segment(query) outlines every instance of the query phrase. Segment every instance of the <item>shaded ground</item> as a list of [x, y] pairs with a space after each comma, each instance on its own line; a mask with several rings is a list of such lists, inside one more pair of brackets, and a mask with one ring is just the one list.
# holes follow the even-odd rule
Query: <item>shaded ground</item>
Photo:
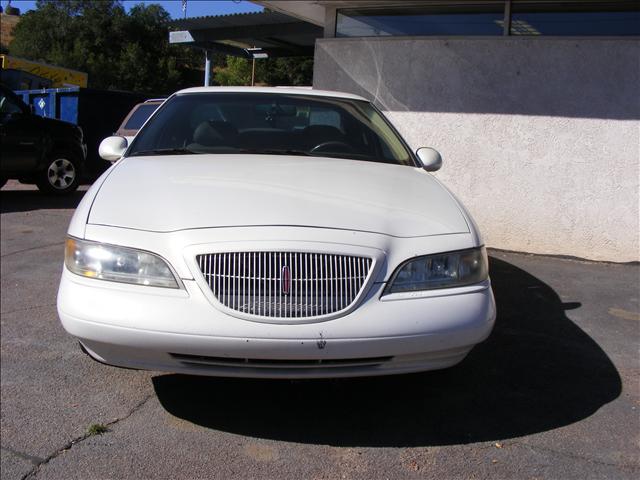
[[[116, 369], [89, 361], [60, 326], [55, 309], [55, 296], [62, 263], [64, 232], [82, 192], [66, 199], [52, 198], [11, 181], [0, 193], [1, 221], [1, 376], [2, 478], [367, 478], [635, 478], [639, 472], [640, 399], [638, 353], [640, 267], [632, 265], [609, 265], [492, 251], [491, 272], [499, 313], [494, 333], [458, 366], [444, 371], [384, 378], [307, 381], [261, 381], [207, 378]], [[106, 434], [86, 437], [87, 428], [96, 423], [108, 424]]]

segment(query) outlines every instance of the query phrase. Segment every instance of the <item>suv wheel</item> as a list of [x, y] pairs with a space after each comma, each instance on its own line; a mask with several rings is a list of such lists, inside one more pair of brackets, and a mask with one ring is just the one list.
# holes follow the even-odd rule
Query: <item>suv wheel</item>
[[74, 157], [64, 152], [58, 152], [50, 156], [49, 163], [45, 169], [39, 176], [37, 183], [38, 188], [44, 192], [56, 194], [64, 194], [72, 192], [78, 188], [79, 174], [78, 162]]

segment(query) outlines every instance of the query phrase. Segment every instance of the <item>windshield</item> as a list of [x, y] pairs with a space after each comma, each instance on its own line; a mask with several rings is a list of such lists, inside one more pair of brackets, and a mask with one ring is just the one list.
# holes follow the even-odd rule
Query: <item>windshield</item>
[[228, 93], [190, 93], [177, 95], [169, 99], [142, 129], [133, 142], [127, 156], [178, 154], [237, 153], [276, 154], [334, 157], [415, 166], [411, 154], [397, 133], [369, 102], [364, 101], [307, 95], [270, 93]]

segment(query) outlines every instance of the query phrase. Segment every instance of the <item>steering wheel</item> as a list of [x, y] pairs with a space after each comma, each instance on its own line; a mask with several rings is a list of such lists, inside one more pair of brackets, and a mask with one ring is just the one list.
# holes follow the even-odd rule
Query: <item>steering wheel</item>
[[350, 145], [344, 142], [340, 141], [326, 141], [317, 145], [310, 149], [309, 153], [315, 153], [324, 149], [328, 147], [337, 147], [339, 152], [341, 148], [343, 152], [346, 150], [347, 153], [354, 153], [355, 149]]

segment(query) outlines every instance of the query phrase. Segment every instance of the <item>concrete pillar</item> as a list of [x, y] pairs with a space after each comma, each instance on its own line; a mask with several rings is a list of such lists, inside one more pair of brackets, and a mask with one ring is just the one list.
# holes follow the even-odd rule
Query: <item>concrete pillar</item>
[[324, 38], [331, 38], [335, 37], [336, 27], [336, 22], [337, 8], [329, 6], [325, 6], [325, 17]]

